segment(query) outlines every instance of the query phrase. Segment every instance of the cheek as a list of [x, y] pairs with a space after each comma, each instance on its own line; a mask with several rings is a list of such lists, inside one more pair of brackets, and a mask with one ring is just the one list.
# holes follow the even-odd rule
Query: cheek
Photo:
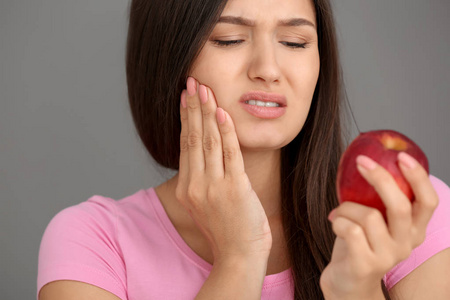
[[320, 68], [320, 59], [317, 53], [311, 53], [300, 58], [292, 59], [287, 58], [283, 60], [283, 64], [285, 67], [285, 74], [287, 74], [288, 80], [295, 91], [299, 91], [304, 94], [310, 94], [306, 91], [314, 90], [318, 79]]
[[196, 60], [190, 73], [190, 75], [197, 79], [201, 83], [206, 85], [210, 87], [214, 90], [214, 86], [218, 83], [222, 82], [228, 78], [233, 71], [234, 64], [230, 63], [230, 60], [227, 55], [222, 54], [215, 51], [209, 47], [205, 46], [205, 47], [200, 54]]
[[[233, 99], [237, 96], [231, 91], [238, 90], [238, 81], [236, 79], [239, 73], [239, 64], [235, 61], [231, 60], [225, 55], [220, 55], [220, 57], [216, 57], [210, 53], [210, 55], [205, 55], [196, 59], [199, 63], [194, 65], [189, 75], [193, 77], [203, 84], [211, 88], [216, 98], [218, 106], [226, 105], [224, 98], [225, 99]], [[234, 90], [230, 88], [234, 86]]]

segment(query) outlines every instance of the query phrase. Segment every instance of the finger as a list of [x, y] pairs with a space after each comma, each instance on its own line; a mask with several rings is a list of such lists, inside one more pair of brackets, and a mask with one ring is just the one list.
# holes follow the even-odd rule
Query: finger
[[198, 95], [198, 86], [197, 81], [190, 76], [187, 81], [187, 96], [188, 128], [188, 137], [187, 141], [188, 147], [189, 169], [189, 176], [192, 178], [197, 176], [204, 171], [205, 161], [204, 163], [203, 147], [202, 143], [203, 137], [203, 129], [201, 109], [201, 104]]
[[179, 171], [177, 188], [180, 194], [177, 195], [180, 200], [182, 197], [181, 193], [186, 192], [189, 173], [188, 143], [188, 121], [187, 108], [186, 97], [187, 91], [183, 90], [181, 94], [180, 109], [181, 130], [180, 137], [180, 148]]
[[224, 173], [225, 177], [232, 178], [236, 176], [240, 176], [245, 172], [243, 159], [238, 139], [236, 133], [234, 124], [229, 114], [219, 107], [216, 114], [222, 139], [222, 147], [224, 167]]
[[205, 162], [205, 173], [211, 178], [223, 178], [224, 174], [223, 161], [221, 136], [219, 130], [216, 118], [216, 113], [217, 107], [213, 92], [204, 85], [199, 85], [199, 95], [202, 103], [203, 127], [203, 146]]
[[333, 219], [340, 217], [343, 217], [351, 221], [359, 226], [364, 230], [367, 240], [369, 246], [373, 252], [381, 255], [385, 254], [387, 247], [385, 246], [392, 243], [391, 237], [381, 212], [377, 209], [366, 206], [358, 203], [345, 201], [334, 210], [331, 214]]
[[412, 222], [414, 227], [424, 236], [428, 223], [432, 216], [439, 202], [437, 194], [429, 179], [429, 176], [426, 170], [411, 156], [404, 152], [400, 152], [398, 156], [400, 169], [405, 177], [408, 181], [415, 196], [415, 200], [412, 205]]
[[350, 256], [354, 256], [359, 257], [363, 254], [368, 254], [372, 252], [371, 248], [369, 246], [366, 236], [362, 227], [357, 224], [346, 218], [341, 216], [333, 219], [332, 224], [332, 229], [336, 236], [342, 239], [346, 242]]
[[360, 154], [357, 158], [357, 168], [361, 175], [366, 179], [369, 184], [373, 186], [385, 205], [389, 231], [394, 240], [400, 243], [409, 241], [411, 231], [412, 221], [411, 211], [412, 207], [410, 201], [400, 189], [393, 177], [389, 172], [377, 163], [368, 157]]

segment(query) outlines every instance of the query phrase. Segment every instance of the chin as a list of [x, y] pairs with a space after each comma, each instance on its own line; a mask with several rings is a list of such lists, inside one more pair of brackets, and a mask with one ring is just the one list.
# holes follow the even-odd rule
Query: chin
[[253, 134], [246, 133], [240, 134], [238, 129], [237, 134], [241, 149], [242, 150], [260, 151], [275, 150], [280, 149], [288, 144], [292, 141], [295, 136], [290, 139], [285, 135], [281, 134], [279, 132], [274, 134], [270, 132], [261, 131], [257, 133]]
[[258, 151], [277, 150], [289, 144], [298, 134], [302, 128], [303, 123], [294, 122], [289, 122], [289, 119], [283, 118], [276, 120], [272, 120], [256, 121], [252, 116], [249, 120], [248, 116], [236, 115], [235, 117], [231, 116], [234, 122], [238, 139], [242, 150]]

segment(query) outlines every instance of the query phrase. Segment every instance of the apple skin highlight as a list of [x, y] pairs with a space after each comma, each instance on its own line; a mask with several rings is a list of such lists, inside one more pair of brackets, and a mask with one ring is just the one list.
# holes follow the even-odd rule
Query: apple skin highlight
[[414, 194], [408, 182], [400, 170], [397, 157], [400, 152], [405, 152], [415, 158], [424, 168], [429, 175], [428, 159], [419, 146], [406, 136], [393, 130], [376, 130], [362, 133], [353, 140], [341, 157], [338, 168], [336, 186], [338, 198], [340, 203], [350, 201], [378, 209], [386, 220], [386, 209], [381, 199], [375, 190], [360, 174], [356, 167], [356, 157], [359, 155], [364, 155], [369, 157], [383, 167], [392, 175], [399, 187], [412, 203], [414, 200]]

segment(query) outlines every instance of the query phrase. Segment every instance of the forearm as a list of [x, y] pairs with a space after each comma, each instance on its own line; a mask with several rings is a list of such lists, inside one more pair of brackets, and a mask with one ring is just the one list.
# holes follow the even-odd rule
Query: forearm
[[243, 299], [248, 300], [257, 299], [261, 299], [261, 292], [267, 268], [267, 260], [234, 259], [216, 263], [215, 263], [211, 272], [195, 299], [197, 300], [210, 299]]

